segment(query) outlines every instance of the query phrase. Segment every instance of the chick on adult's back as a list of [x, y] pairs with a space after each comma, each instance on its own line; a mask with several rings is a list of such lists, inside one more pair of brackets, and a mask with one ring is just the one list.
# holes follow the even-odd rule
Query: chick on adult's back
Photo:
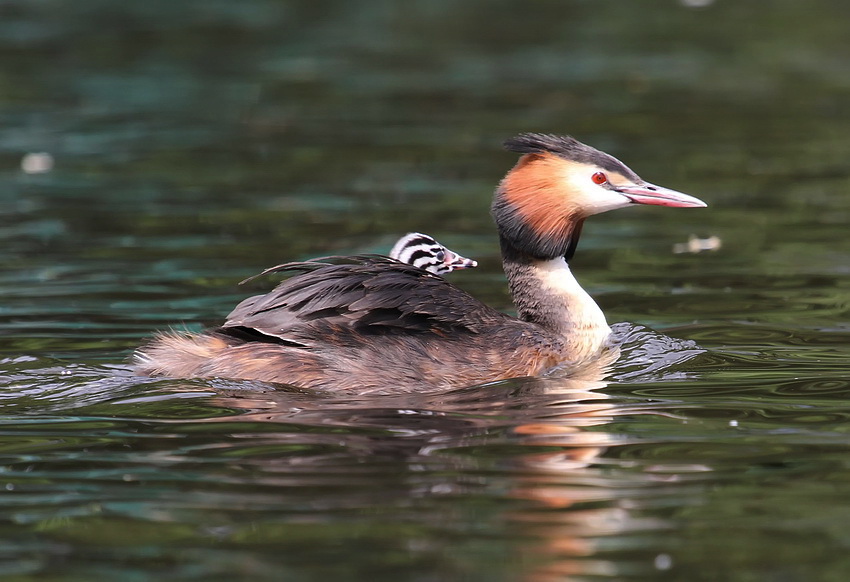
[[476, 260], [469, 259], [450, 250], [430, 236], [422, 233], [412, 232], [401, 237], [392, 248], [389, 254], [390, 257], [405, 263], [411, 264], [435, 274], [443, 275], [458, 269], [475, 268], [477, 264]]
[[593, 359], [605, 348], [610, 330], [600, 309], [573, 277], [566, 261], [574, 254], [583, 222], [590, 215], [634, 204], [686, 207], [705, 207], [699, 199], [645, 182], [617, 159], [568, 137], [524, 133], [506, 142], [506, 148], [523, 155], [497, 187], [492, 210], [499, 234], [504, 267], [518, 314], [516, 319], [487, 306], [435, 274], [385, 257], [353, 257], [339, 264], [309, 261], [278, 266], [275, 270], [299, 271], [267, 294], [249, 298], [238, 305], [223, 325], [199, 334], [162, 334], [136, 352], [135, 361], [139, 373], [183, 377], [215, 377], [253, 379], [329, 391], [392, 392], [463, 386], [512, 377], [537, 375], [556, 365], [581, 364]]

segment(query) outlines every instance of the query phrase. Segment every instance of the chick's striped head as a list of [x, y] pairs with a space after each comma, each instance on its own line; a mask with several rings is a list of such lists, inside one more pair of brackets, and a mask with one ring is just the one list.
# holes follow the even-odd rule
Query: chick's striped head
[[428, 235], [413, 232], [406, 234], [397, 241], [390, 252], [389, 256], [401, 262], [407, 263], [435, 274], [442, 275], [457, 269], [472, 268], [477, 266], [477, 261], [466, 258], [450, 250]]

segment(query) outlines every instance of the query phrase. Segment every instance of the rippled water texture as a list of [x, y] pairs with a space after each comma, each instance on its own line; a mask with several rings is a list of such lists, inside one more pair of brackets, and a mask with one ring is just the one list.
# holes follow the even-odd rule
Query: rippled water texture
[[[460, 580], [785, 581], [846, 580], [850, 572], [850, 374], [850, 196], [850, 70], [846, 59], [850, 6], [837, 0], [754, 2], [651, 0], [643, 2], [371, 2], [10, 0], [0, 3], [0, 577], [4, 580]], [[494, 186], [516, 158], [498, 145], [517, 131], [567, 132], [620, 158], [648, 180], [704, 198], [708, 210], [633, 208], [589, 219], [572, 268], [616, 324], [624, 352], [614, 367], [430, 394], [336, 398], [248, 382], [138, 378], [125, 363], [132, 349], [158, 329], [200, 329], [221, 320], [238, 301], [271, 282], [235, 283], [281, 261], [331, 254], [387, 251], [397, 236], [412, 229], [428, 232], [481, 266], [450, 277], [489, 304], [511, 310], [487, 208]], [[713, 241], [714, 251], [687, 252], [693, 237]]]

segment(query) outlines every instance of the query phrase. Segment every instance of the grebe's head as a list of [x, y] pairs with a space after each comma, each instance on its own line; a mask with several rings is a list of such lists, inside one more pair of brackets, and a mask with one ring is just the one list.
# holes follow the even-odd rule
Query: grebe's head
[[406, 234], [396, 242], [389, 255], [392, 258], [415, 266], [435, 274], [442, 275], [457, 269], [472, 268], [477, 266], [477, 262], [471, 259], [466, 258], [450, 250], [428, 235], [414, 232]]
[[706, 207], [705, 203], [695, 197], [648, 183], [616, 158], [567, 136], [525, 133], [505, 141], [506, 150], [524, 154], [500, 183], [492, 207], [492, 212], [504, 243], [535, 258], [550, 259], [570, 255], [574, 249], [582, 222], [591, 215], [635, 204], [681, 207]]

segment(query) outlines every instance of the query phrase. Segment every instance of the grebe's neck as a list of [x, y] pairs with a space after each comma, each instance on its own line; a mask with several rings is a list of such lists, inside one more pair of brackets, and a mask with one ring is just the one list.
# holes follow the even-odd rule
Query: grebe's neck
[[605, 345], [611, 331], [601, 309], [574, 277], [565, 258], [536, 259], [519, 251], [503, 238], [501, 242], [504, 269], [508, 279], [509, 288], [520, 319], [535, 323], [563, 337], [573, 359], [583, 359], [595, 356]]

